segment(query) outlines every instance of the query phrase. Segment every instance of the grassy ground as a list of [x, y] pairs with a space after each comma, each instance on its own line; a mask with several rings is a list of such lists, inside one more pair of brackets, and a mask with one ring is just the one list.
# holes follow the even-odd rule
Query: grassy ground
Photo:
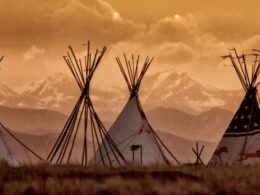
[[33, 166], [25, 166], [17, 168], [10, 167], [5, 163], [0, 163], [0, 194], [125, 194], [123, 195], [132, 194], [260, 194], [260, 166], [243, 166], [239, 165], [231, 167], [216, 167], [194, 166], [172, 167], [150, 167], [146, 168], [134, 167], [117, 168], [112, 169], [99, 167], [85, 168], [74, 166], [62, 166], [62, 167], [43, 165]]

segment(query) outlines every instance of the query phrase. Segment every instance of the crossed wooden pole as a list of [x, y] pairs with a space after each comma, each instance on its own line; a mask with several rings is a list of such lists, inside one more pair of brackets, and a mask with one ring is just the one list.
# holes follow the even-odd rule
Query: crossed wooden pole
[[[48, 161], [59, 165], [62, 164], [67, 164], [71, 163], [72, 155], [75, 151], [76, 142], [79, 143], [79, 137], [83, 137], [82, 151], [81, 156], [81, 166], [88, 166], [89, 149], [88, 138], [88, 133], [91, 134], [93, 147], [94, 151], [99, 151], [103, 165], [113, 166], [113, 161], [117, 161], [118, 165], [127, 163], [120, 151], [112, 139], [95, 111], [89, 93], [90, 89], [90, 85], [93, 75], [106, 51], [106, 46], [100, 52], [97, 48], [94, 54], [90, 52], [90, 42], [88, 42], [87, 47], [86, 55], [82, 58], [77, 57], [76, 53], [70, 45], [68, 48], [69, 50], [64, 57], [64, 59], [74, 78], [80, 90], [81, 94], [72, 111], [60, 134], [50, 152], [47, 158]], [[102, 141], [104, 150], [103, 151], [100, 145], [101, 140]], [[78, 131], [83, 131], [83, 135], [79, 135]], [[95, 158], [95, 163], [97, 163]]]
[[196, 144], [196, 148], [193, 148], [192, 146], [192, 150], [196, 156], [196, 160], [194, 164], [203, 164], [204, 166], [204, 163], [202, 159], [201, 158], [202, 153], [204, 149], [204, 145], [202, 145], [202, 146], [199, 150], [199, 145], [197, 141]]

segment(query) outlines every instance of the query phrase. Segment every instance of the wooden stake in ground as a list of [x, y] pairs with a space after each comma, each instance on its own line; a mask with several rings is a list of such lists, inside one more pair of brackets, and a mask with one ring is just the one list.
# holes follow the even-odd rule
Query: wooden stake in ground
[[199, 164], [203, 164], [204, 166], [204, 163], [202, 159], [201, 158], [202, 153], [204, 149], [204, 145], [202, 145], [202, 146], [199, 150], [199, 145], [197, 141], [196, 143], [196, 147], [195, 150], [192, 146], [192, 151], [193, 151], [196, 157], [196, 160], [194, 164], [197, 164], [195, 165]]

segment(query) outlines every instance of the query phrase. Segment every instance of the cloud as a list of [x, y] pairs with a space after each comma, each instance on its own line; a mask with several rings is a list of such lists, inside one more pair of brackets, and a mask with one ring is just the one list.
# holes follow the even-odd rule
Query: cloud
[[81, 44], [89, 39], [100, 44], [110, 44], [127, 39], [133, 36], [134, 34], [143, 29], [143, 25], [138, 25], [133, 22], [123, 18], [121, 16], [110, 4], [102, 0], [69, 0], [58, 0], [54, 2], [50, 0], [42, 1], [35, 1], [29, 0], [18, 2], [4, 0], [0, 2], [0, 17], [2, 21], [0, 28], [0, 41], [3, 47], [10, 48], [26, 48], [33, 44], [48, 48], [60, 48], [69, 43]]
[[[90, 40], [94, 48], [106, 45], [108, 47], [118, 42], [128, 40], [137, 33], [143, 30], [144, 26], [124, 18], [109, 4], [102, 0], [47, 0], [43, 1], [39, 0], [28, 0], [24, 1], [6, 0], [0, 0], [0, 7], [1, 11], [0, 14], [1, 21], [0, 30], [0, 52], [5, 54], [6, 58], [5, 62], [8, 63], [8, 69], [5, 69], [5, 73], [2, 72], [2, 78], [11, 85], [20, 85], [24, 82], [30, 82], [36, 78], [40, 78], [54, 72], [61, 71], [65, 72], [67, 69], [62, 58], [67, 51], [67, 47], [70, 43], [79, 52], [84, 50], [83, 44]], [[41, 75], [39, 75], [39, 67], [41, 67]], [[44, 48], [44, 54], [42, 48]]]
[[238, 45], [239, 49], [247, 50], [245, 51], [247, 52], [252, 52], [252, 49], [260, 49], [260, 34], [256, 35], [255, 35], [245, 40]]
[[39, 48], [34, 45], [32, 47], [28, 49], [24, 54], [23, 52], [23, 58], [26, 60], [31, 60], [45, 53], [45, 50], [43, 48]]
[[[143, 58], [147, 55], [156, 57], [149, 72], [155, 72], [170, 68], [180, 71], [184, 71], [206, 83], [224, 83], [229, 71], [225, 67], [221, 68], [223, 61], [220, 56], [226, 54], [229, 48], [238, 47], [240, 51], [251, 51], [251, 48], [260, 48], [260, 31], [254, 21], [255, 28], [249, 28], [250, 24], [245, 19], [238, 17], [240, 21], [236, 18], [224, 15], [211, 14], [204, 12], [192, 12], [185, 11], [165, 13], [158, 19], [147, 20], [148, 16], [142, 20], [132, 20], [114, 4], [109, 3], [105, 0], [47, 0], [43, 1], [37, 0], [16, 1], [12, 0], [0, 0], [0, 17], [2, 21], [0, 28], [0, 40], [2, 52], [7, 54], [6, 61], [12, 58], [13, 65], [9, 65], [8, 79], [11, 72], [25, 66], [16, 67], [17, 62], [27, 65], [23, 75], [14, 75], [17, 79], [21, 78], [26, 79], [35, 78], [31, 74], [37, 72], [35, 62], [45, 68], [45, 74], [67, 70], [61, 56], [66, 52], [66, 46], [70, 44], [75, 47], [76, 52], [79, 53], [85, 49], [81, 45], [90, 39], [94, 49], [104, 45], [108, 46], [108, 51], [101, 62], [108, 65], [102, 65], [96, 81], [103, 82], [113, 78], [116, 84], [121, 76], [115, 74], [118, 70], [114, 57], [132, 53], [140, 54]], [[130, 13], [134, 6], [127, 8]], [[6, 50], [11, 51], [9, 56]], [[24, 60], [19, 59], [21, 56]]]
[[135, 40], [144, 42], [147, 44], [156, 44], [160, 43], [161, 44], [167, 42], [181, 42], [189, 44], [193, 44], [195, 41], [199, 29], [194, 17], [192, 14], [188, 14], [184, 15], [175, 14], [174, 16], [170, 17], [168, 16], [158, 21], [150, 26], [147, 31], [144, 32], [140, 34], [136, 35]]
[[175, 43], [166, 43], [156, 48], [156, 52], [157, 60], [161, 62], [165, 62], [175, 64], [180, 64], [189, 63], [193, 61], [198, 57], [198, 53], [193, 49], [189, 46], [183, 43], [179, 42]]
[[102, 0], [98, 0], [99, 4], [103, 6], [106, 11], [110, 14], [113, 20], [117, 21], [121, 21], [123, 20], [119, 13], [119, 12], [116, 11], [109, 3]]
[[[222, 65], [225, 63], [220, 56], [225, 55], [229, 48], [236, 47], [242, 51], [247, 51], [250, 49], [260, 47], [260, 36], [256, 35], [242, 41], [221, 39], [221, 38], [210, 31], [206, 31], [196, 15], [186, 13], [188, 14], [176, 14], [170, 17], [165, 17], [150, 25], [144, 30], [138, 33], [132, 38], [113, 45], [110, 49], [110, 56], [118, 55], [122, 56], [122, 53], [128, 53], [141, 54], [143, 57], [147, 55], [154, 56], [155, 60], [150, 71], [156, 72], [171, 68], [177, 71], [182, 71], [187, 72], [192, 76], [201, 82], [212, 85], [219, 86], [226, 88], [239, 87], [239, 83], [236, 82], [237, 79], [233, 73], [233, 69]], [[113, 57], [110, 57], [109, 63], [113, 63]], [[230, 77], [234, 78], [234, 82], [229, 82], [231, 81]]]
[[[210, 35], [201, 35], [199, 26], [195, 18], [192, 14], [186, 14], [184, 15], [176, 14], [170, 17], [169, 16], [159, 20], [155, 23], [148, 26], [146, 30], [138, 33], [131, 39], [114, 44], [111, 50], [110, 55], [119, 55], [123, 53], [131, 53], [140, 54], [144, 56], [149, 55], [155, 57], [155, 61], [160, 65], [157, 69], [169, 68], [173, 68], [184, 70], [194, 67], [199, 66], [197, 61], [201, 61], [203, 57], [207, 59], [209, 53], [214, 53], [219, 47], [217, 43], [218, 41], [214, 36]], [[203, 56], [200, 52], [204, 50], [210, 52], [205, 56]], [[204, 40], [208, 39], [208, 41]], [[186, 67], [182, 66], [185, 65]]]
[[259, 19], [260, 18], [250, 12], [253, 10], [248, 10], [248, 13], [243, 10], [243, 12], [235, 11], [237, 12], [229, 13], [225, 13], [225, 15], [217, 14], [216, 13], [209, 16], [210, 15], [202, 14], [198, 14], [196, 17], [196, 21], [199, 23], [200, 27], [202, 33], [209, 33], [223, 41], [230, 42], [236, 41], [237, 42], [242, 42], [246, 39], [250, 38], [256, 34], [260, 33]]

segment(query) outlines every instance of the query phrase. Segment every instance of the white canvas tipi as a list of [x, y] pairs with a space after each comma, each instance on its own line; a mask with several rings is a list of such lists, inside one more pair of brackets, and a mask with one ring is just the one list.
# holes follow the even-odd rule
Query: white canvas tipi
[[[179, 164], [179, 162], [173, 155], [158, 136], [151, 126], [147, 120], [144, 112], [142, 108], [138, 97], [138, 93], [142, 79], [146, 72], [153, 59], [146, 58], [144, 65], [140, 68], [139, 61], [139, 55], [136, 60], [133, 55], [131, 61], [127, 59], [124, 54], [125, 66], [123, 65], [118, 57], [116, 59], [122, 73], [127, 84], [130, 93], [130, 97], [127, 103], [112, 126], [108, 132], [111, 138], [114, 142], [128, 163], [132, 164], [145, 165], [143, 166], [150, 165], [167, 164], [171, 162], [166, 158], [170, 156]], [[106, 156], [102, 157], [97, 150], [91, 163], [97, 164], [102, 161], [107, 161], [108, 159]], [[101, 151], [105, 150], [104, 143], [100, 143]], [[115, 166], [117, 165], [116, 159], [111, 159]]]
[[[238, 55], [234, 48], [234, 53], [223, 57], [225, 58], [229, 58], [239, 78], [244, 89], [246, 94], [240, 106], [229, 125], [226, 131], [212, 157], [209, 164], [224, 165], [230, 165], [235, 163], [250, 164], [255, 164], [260, 163], [260, 120], [259, 97], [257, 87], [257, 81], [260, 70], [260, 63], [258, 59], [259, 55], [257, 53], [247, 54]], [[249, 66], [247, 63], [250, 58], [253, 57], [253, 65]]]
[[[23, 143], [8, 129], [2, 124], [0, 122], [0, 161], [6, 161], [9, 165], [16, 166], [23, 164], [29, 164], [33, 163], [38, 162], [43, 159], [39, 156]], [[4, 56], [0, 57], [0, 62], [3, 60]]]
[[16, 136], [2, 124], [0, 122], [0, 161], [5, 161], [9, 164], [13, 166], [18, 166], [24, 164], [30, 164], [34, 163], [39, 162], [42, 160], [38, 155], [25, 145], [18, 139], [15, 137]]

